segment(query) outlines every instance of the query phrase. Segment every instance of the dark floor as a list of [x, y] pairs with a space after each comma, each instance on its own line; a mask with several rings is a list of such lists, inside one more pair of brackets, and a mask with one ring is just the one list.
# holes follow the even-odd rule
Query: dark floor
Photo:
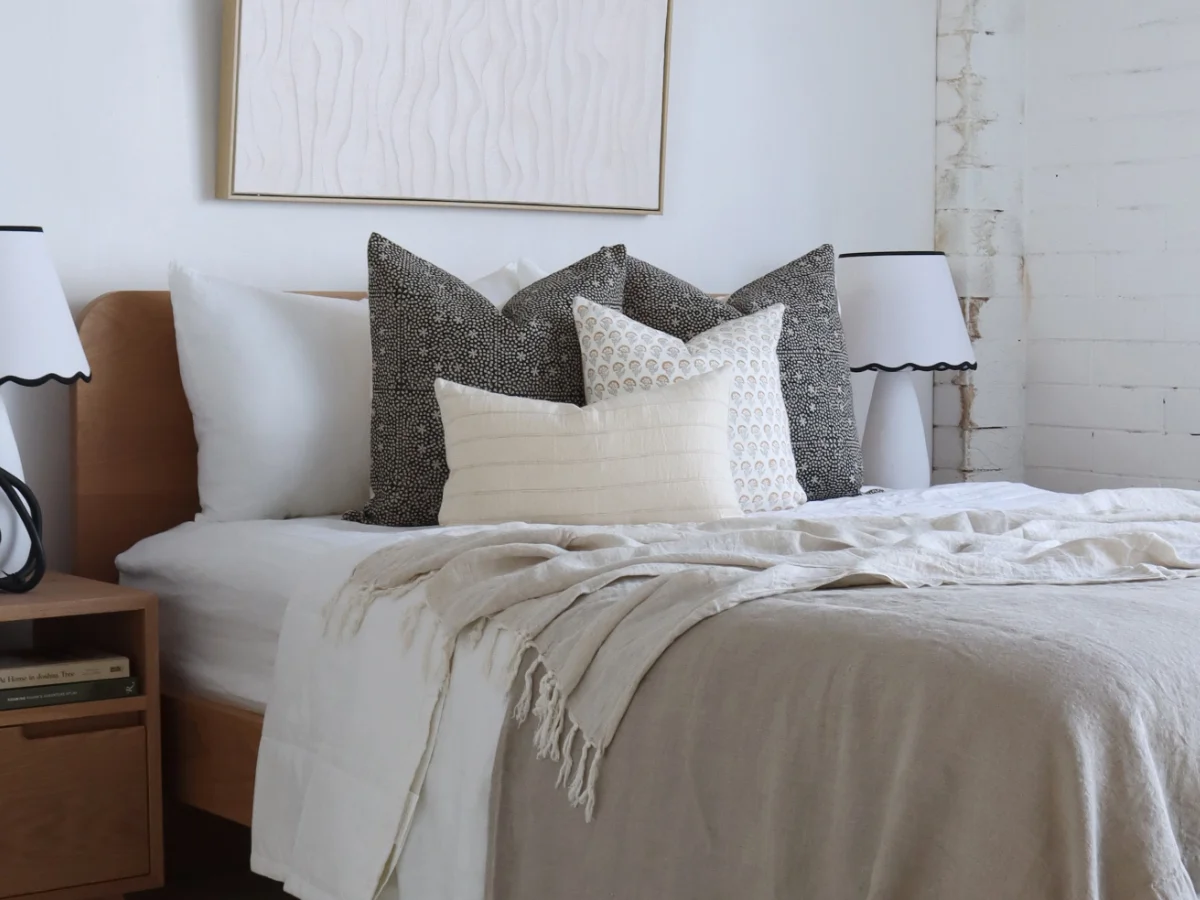
[[283, 900], [289, 896], [283, 892], [278, 883], [248, 873], [240, 874], [225, 873], [212, 876], [192, 876], [174, 883], [163, 889], [128, 895], [127, 900]]
[[162, 889], [127, 895], [127, 900], [292, 900], [282, 890], [279, 883], [250, 874], [248, 864], [251, 849], [249, 829], [193, 809], [168, 802], [164, 809], [167, 886]]

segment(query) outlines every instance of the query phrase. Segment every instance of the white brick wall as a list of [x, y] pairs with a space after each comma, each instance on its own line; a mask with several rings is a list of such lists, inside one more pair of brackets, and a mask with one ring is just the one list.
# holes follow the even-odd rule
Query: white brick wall
[[1021, 480], [1023, 461], [1025, 355], [1024, 348], [1023, 187], [1024, 163], [1023, 125], [1025, 52], [1023, 3], [1015, 0], [941, 0], [938, 29], [936, 246], [946, 253], [974, 329], [979, 372], [937, 376], [934, 395], [934, 482], [973, 480]]
[[1029, 0], [1026, 28], [1025, 223], [1024, 246], [1029, 293], [1025, 457], [1027, 479], [1036, 484], [1066, 491], [1145, 484], [1200, 487], [1200, 1], [1191, 0]]

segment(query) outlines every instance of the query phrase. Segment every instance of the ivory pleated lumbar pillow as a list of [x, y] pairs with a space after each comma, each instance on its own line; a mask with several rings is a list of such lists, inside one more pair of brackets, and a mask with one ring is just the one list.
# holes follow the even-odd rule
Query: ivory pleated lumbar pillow
[[443, 421], [449, 477], [444, 489], [439, 521], [442, 525], [516, 522], [595, 525], [698, 522], [741, 516], [729, 469], [728, 416], [734, 368], [726, 367], [656, 390], [626, 394], [587, 407], [507, 396], [438, 379], [433, 386]]
[[581, 297], [574, 302], [575, 323], [582, 351], [587, 402], [592, 404], [696, 377], [723, 365], [732, 365], [734, 375], [728, 418], [731, 469], [741, 508], [745, 514], [793, 509], [807, 501], [804, 490], [798, 479], [776, 351], [786, 307], [778, 305], [719, 325], [685, 342]]

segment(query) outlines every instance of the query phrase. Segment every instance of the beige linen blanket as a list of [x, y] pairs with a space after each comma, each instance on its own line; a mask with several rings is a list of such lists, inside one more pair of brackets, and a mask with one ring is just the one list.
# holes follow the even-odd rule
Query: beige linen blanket
[[1165, 490], [1126, 490], [1063, 498], [1044, 508], [1017, 512], [973, 511], [934, 517], [877, 516], [828, 520], [741, 519], [700, 526], [572, 527], [513, 525], [454, 536], [438, 535], [383, 549], [362, 563], [328, 610], [331, 626], [354, 630], [374, 598], [424, 584], [427, 604], [444, 626], [444, 644], [431, 657], [435, 677], [448, 678], [457, 635], [490, 619], [521, 636], [526, 654], [514, 711], [518, 722], [533, 712], [537, 754], [557, 761], [556, 781], [590, 821], [595, 811], [601, 763], [639, 683], [668, 646], [700, 621], [746, 602], [836, 586], [888, 584], [911, 588], [941, 585], [1075, 585], [1181, 578], [1200, 570], [1200, 493]]
[[529, 751], [530, 727], [510, 722], [498, 749], [492, 792], [490, 900], [791, 900], [1152, 900], [1193, 900], [1200, 877], [1200, 579], [1122, 585], [895, 588], [810, 592], [746, 604], [701, 623], [667, 649], [639, 687], [604, 758], [603, 789], [591, 824], [561, 800], [555, 769]]

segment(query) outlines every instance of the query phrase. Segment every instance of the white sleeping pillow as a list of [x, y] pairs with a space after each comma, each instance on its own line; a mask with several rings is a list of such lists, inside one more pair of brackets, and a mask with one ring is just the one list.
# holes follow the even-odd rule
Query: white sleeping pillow
[[727, 367], [656, 390], [627, 394], [586, 407], [501, 395], [439, 379], [434, 386], [444, 427], [449, 478], [445, 486], [439, 520], [442, 525], [517, 522], [591, 525], [697, 522], [741, 516], [729, 468], [728, 417], [733, 368]]
[[777, 354], [785, 307], [781, 304], [721, 324], [685, 342], [580, 296], [574, 303], [574, 316], [581, 347], [586, 397], [590, 404], [694, 377], [726, 364], [734, 368], [729, 420], [730, 466], [743, 513], [757, 513], [790, 510], [806, 502], [806, 494], [798, 479]]
[[499, 309], [503, 307], [518, 291], [544, 278], [548, 273], [531, 261], [521, 258], [468, 285], [481, 294]]
[[199, 452], [198, 471], [201, 520], [234, 521], [337, 514], [364, 504], [368, 491], [371, 354], [367, 303], [259, 289], [203, 275], [172, 264], [169, 279], [181, 376], [192, 413]]
[[[169, 275], [181, 377], [192, 412], [199, 451], [198, 476], [202, 521], [236, 521], [340, 514], [365, 504], [369, 490], [369, 440], [371, 385], [371, 353], [367, 303], [259, 289], [207, 276], [173, 263]], [[500, 307], [520, 289], [545, 276], [535, 264], [522, 258], [471, 284]]]

